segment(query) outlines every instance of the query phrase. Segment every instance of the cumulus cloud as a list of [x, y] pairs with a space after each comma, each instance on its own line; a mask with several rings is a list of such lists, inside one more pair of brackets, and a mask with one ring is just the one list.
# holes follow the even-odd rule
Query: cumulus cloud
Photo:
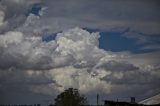
[[[112, 97], [132, 96], [137, 93], [142, 97], [149, 96], [159, 92], [160, 69], [159, 64], [159, 52], [146, 53], [140, 54], [135, 54], [123, 52], [121, 53], [115, 53], [108, 51], [99, 48], [99, 40], [100, 36], [98, 32], [94, 33], [89, 33], [87, 30], [80, 29], [85, 27], [107, 31], [117, 31], [123, 32], [126, 28], [130, 28], [128, 32], [124, 32], [124, 36], [132, 39], [136, 39], [138, 44], [151, 44], [145, 48], [154, 48], [150, 46], [157, 44], [159, 36], [159, 8], [157, 5], [159, 2], [155, 0], [151, 1], [134, 1], [117, 2], [105, 0], [88, 2], [89, 1], [81, 0], [77, 1], [71, 0], [67, 2], [63, 1], [56, 1], [46, 0], [45, 2], [41, 0], [0, 0], [0, 77], [0, 93], [3, 93], [0, 98], [4, 99], [10, 98], [11, 93], [15, 92], [19, 94], [26, 92], [37, 94], [47, 95], [47, 97], [54, 96], [69, 87], [73, 87], [78, 88], [81, 92], [91, 98], [98, 93], [104, 98], [106, 94]], [[35, 4], [38, 4], [41, 8], [38, 15], [29, 12]], [[54, 32], [55, 39], [48, 42], [42, 40], [42, 36], [53, 34]]]
[[2, 11], [0, 11], [0, 26], [4, 25], [6, 22], [4, 22], [5, 13]]
[[0, 20], [1, 24], [0, 29], [0, 33], [5, 33], [7, 31], [13, 30], [18, 27], [19, 27], [24, 23], [26, 19], [26, 15], [27, 13], [31, 8], [33, 4], [40, 3], [40, 0], [27, 0], [29, 1], [21, 0], [11, 0], [13, 1], [7, 0], [1, 0], [0, 3]]
[[[147, 92], [147, 91], [151, 91], [155, 93], [160, 90], [152, 91], [154, 87], [156, 90], [159, 84], [158, 80], [160, 79], [159, 73], [159, 66], [154, 67], [160, 61], [155, 62], [154, 58], [152, 62], [142, 62], [141, 64], [137, 63], [138, 59], [144, 59], [144, 57], [142, 56], [121, 53], [121, 54], [105, 51], [99, 48], [99, 42], [98, 40], [100, 36], [99, 33], [90, 33], [80, 28], [77, 27], [75, 28], [58, 33], [55, 39], [48, 42], [44, 42], [40, 36], [28, 36], [21, 32], [11, 31], [0, 35], [0, 74], [0, 89], [8, 89], [14, 85], [14, 88], [18, 88], [20, 84], [25, 85], [23, 89], [27, 90], [30, 92], [38, 93], [52, 96], [51, 93], [55, 95], [60, 92], [67, 88], [72, 87], [78, 88], [83, 94], [90, 95], [94, 96], [97, 92], [103, 95], [110, 94], [115, 92], [120, 93], [122, 90], [122, 93], [127, 92], [138, 92], [142, 89]], [[151, 93], [147, 94], [150, 95]]]
[[[35, 66], [39, 64], [39, 65], [44, 63], [48, 61], [49, 63], [50, 59], [47, 59], [48, 55], [50, 55], [46, 53], [49, 53], [47, 49], [43, 49], [45, 45], [45, 43], [41, 42], [41, 38], [35, 37], [29, 38], [25, 38], [23, 34], [20, 32], [9, 32], [4, 35], [2, 35], [0, 36], [1, 38], [1, 60], [4, 60], [0, 64], [3, 68], [8, 68], [13, 66], [14, 67], [20, 68], [34, 67], [34, 66], [38, 68], [40, 66]], [[52, 47], [54, 50], [54, 43], [53, 41], [53, 47]], [[35, 47], [38, 45], [39, 45], [39, 47]], [[46, 44], [49, 45], [51, 44]], [[42, 61], [39, 61], [40, 60]]]
[[[0, 36], [0, 41], [1, 41], [0, 45], [1, 49], [1, 55], [0, 59], [4, 61], [0, 63], [1, 68], [8, 68], [13, 66], [14, 67], [25, 69], [26, 68], [45, 69], [49, 68], [58, 67], [75, 64], [75, 66], [80, 66], [81, 62], [84, 65], [91, 62], [93, 66], [97, 60], [102, 57], [105, 53], [103, 50], [99, 50], [98, 47], [98, 33], [95, 33], [89, 34], [89, 32], [83, 30], [78, 28], [76, 28], [66, 32], [58, 34], [56, 40], [55, 40], [48, 42], [43, 42], [41, 38], [42, 37], [27, 37], [22, 34], [24, 33], [18, 32], [8, 32], [5, 34]], [[89, 52], [93, 53], [93, 55], [88, 54]], [[75, 35], [77, 33], [80, 35]]]

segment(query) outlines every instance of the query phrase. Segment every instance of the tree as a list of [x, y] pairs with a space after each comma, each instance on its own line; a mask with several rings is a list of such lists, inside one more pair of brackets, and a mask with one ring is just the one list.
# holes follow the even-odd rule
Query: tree
[[84, 96], [80, 95], [77, 89], [70, 88], [66, 90], [57, 96], [55, 100], [55, 105], [58, 106], [78, 106], [87, 105], [87, 100]]

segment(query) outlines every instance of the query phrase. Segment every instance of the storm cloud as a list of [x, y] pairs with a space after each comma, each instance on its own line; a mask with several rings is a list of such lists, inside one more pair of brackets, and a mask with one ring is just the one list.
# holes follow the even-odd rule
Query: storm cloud
[[[91, 103], [94, 103], [93, 99], [98, 92], [101, 96], [101, 99], [105, 99], [107, 94], [111, 99], [116, 97], [123, 98], [131, 96], [139, 96], [139, 100], [141, 100], [145, 97], [151, 96], [160, 92], [159, 86], [160, 74], [159, 48], [155, 48], [159, 43], [159, 24], [160, 18], [158, 6], [159, 2], [155, 0], [151, 1], [127, 1], [119, 2], [104, 0], [99, 1], [95, 0], [92, 2], [81, 0], [75, 0], [77, 1], [70, 0], [66, 2], [63, 0], [59, 1], [53, 0], [46, 0], [46, 2], [39, 0], [11, 0], [13, 1], [5, 0], [1, 0], [0, 3], [0, 93], [3, 93], [0, 96], [0, 103], [4, 104], [9, 103], [20, 103], [18, 99], [22, 98], [21, 103], [26, 103], [30, 101], [33, 103], [34, 101], [41, 102], [46, 98], [53, 102], [53, 99], [57, 94], [70, 87], [78, 88], [82, 94], [86, 95]], [[143, 49], [149, 48], [158, 50], [153, 52], [136, 54], [128, 51], [113, 52], [102, 49], [99, 45], [101, 43], [98, 39], [102, 36], [100, 33], [101, 31], [122, 32], [127, 29], [130, 28], [121, 36], [131, 39], [136, 39], [136, 44], [146, 44]], [[31, 12], [34, 6], [39, 6], [39, 10], [33, 10], [38, 11], [38, 15]], [[42, 38], [45, 36], [54, 36], [54, 39], [45, 40]], [[94, 32], [91, 32], [84, 28], [99, 29]], [[16, 93], [20, 97], [13, 98]], [[25, 98], [31, 98], [26, 102]]]

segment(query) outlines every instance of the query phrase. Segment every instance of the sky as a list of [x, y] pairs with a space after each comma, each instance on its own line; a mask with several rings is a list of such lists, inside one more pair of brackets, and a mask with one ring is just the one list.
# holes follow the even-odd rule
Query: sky
[[0, 0], [0, 104], [29, 104], [40, 103], [44, 105], [48, 103], [54, 103], [54, 98], [66, 89], [71, 87], [79, 89], [80, 93], [86, 96], [90, 104], [96, 104], [96, 95], [100, 94], [100, 103], [107, 99], [112, 100], [116, 100], [129, 101], [130, 97], [136, 97], [136, 101], [140, 101], [155, 95], [160, 94], [160, 11], [160, 0]]

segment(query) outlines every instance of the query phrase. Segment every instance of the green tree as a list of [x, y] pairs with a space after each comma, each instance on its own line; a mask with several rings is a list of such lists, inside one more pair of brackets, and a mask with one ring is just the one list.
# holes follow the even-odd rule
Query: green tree
[[55, 105], [58, 106], [80, 106], [87, 105], [87, 100], [84, 96], [80, 95], [77, 89], [70, 88], [66, 90], [57, 96], [55, 100]]

